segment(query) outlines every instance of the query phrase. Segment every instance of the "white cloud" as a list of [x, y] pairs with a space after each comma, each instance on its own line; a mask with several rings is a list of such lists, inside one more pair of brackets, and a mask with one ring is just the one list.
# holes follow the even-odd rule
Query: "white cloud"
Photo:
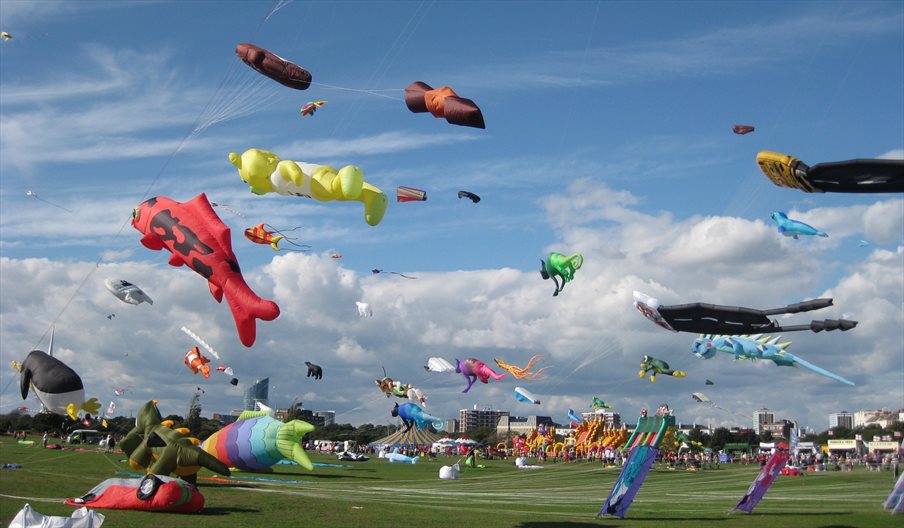
[[[773, 229], [762, 222], [728, 217], [696, 217], [678, 221], [665, 214], [637, 210], [643, 203], [628, 193], [599, 186], [592, 195], [581, 181], [569, 188], [572, 197], [549, 196], [553, 222], [562, 240], [555, 246], [585, 253], [585, 265], [561, 295], [551, 299], [552, 284], [540, 280], [538, 272], [507, 268], [416, 274], [416, 281], [391, 275], [361, 276], [324, 254], [279, 255], [261, 269], [245, 269], [245, 276], [258, 295], [278, 301], [282, 314], [275, 322], [258, 322], [258, 342], [252, 350], [239, 346], [229, 307], [213, 302], [202, 279], [191, 271], [131, 262], [101, 264], [57, 322], [57, 340], [92, 392], [102, 394], [114, 386], [137, 386], [120, 408], [127, 412], [151, 397], [163, 399], [162, 412], [183, 413], [195, 386], [205, 386], [204, 412], [226, 412], [240, 405], [242, 388], [255, 379], [270, 375], [272, 404], [287, 405], [300, 394], [307, 408], [334, 409], [340, 422], [388, 423], [392, 401], [381, 397], [372, 383], [384, 373], [427, 392], [430, 412], [448, 418], [475, 404], [550, 415], [562, 421], [567, 406], [579, 408], [593, 396], [602, 396], [630, 421], [639, 408], [669, 402], [683, 421], [739, 424], [739, 416], [694, 404], [688, 395], [710, 378], [717, 383], [707, 391], [723, 408], [746, 415], [754, 408], [767, 406], [781, 415], [822, 429], [827, 414], [843, 407], [889, 407], [901, 400], [901, 333], [904, 328], [904, 244], [893, 251], [877, 249], [848, 269], [824, 266], [825, 249], [811, 244], [787, 247]], [[852, 389], [802, 369], [778, 367], [769, 362], [733, 363], [727, 355], [701, 362], [687, 351], [693, 335], [666, 333], [643, 319], [631, 306], [631, 293], [635, 288], [658, 297], [666, 304], [699, 301], [767, 308], [818, 296], [834, 297], [836, 306], [813, 314], [813, 318], [838, 318], [844, 312], [861, 323], [847, 333], [793, 335], [791, 352], [858, 383]], [[6, 258], [0, 260], [3, 361], [23, 356], [70, 297], [94, 264]], [[525, 387], [545, 400], [541, 408], [521, 409], [510, 393], [516, 383], [509, 379], [476, 385], [468, 395], [461, 375], [428, 373], [421, 367], [430, 355], [450, 359], [476, 357], [495, 367], [493, 357], [521, 366], [534, 354], [542, 354], [547, 376]], [[211, 342], [242, 383], [235, 389], [225, 379], [197, 380], [182, 366], [181, 357], [191, 342], [178, 329], [184, 324]], [[101, 282], [111, 275], [140, 284], [155, 300], [154, 306], [126, 306], [107, 292]], [[653, 384], [637, 378], [638, 362], [645, 353], [662, 358], [690, 375], [685, 379], [664, 378]], [[823, 219], [853, 217], [897, 203], [892, 200], [864, 208], [820, 208]], [[787, 392], [762, 392], [764, 384], [799, 386], [806, 397], [789, 398]], [[304, 360], [323, 366], [325, 379], [315, 382], [305, 376]], [[374, 317], [359, 318], [355, 303], [363, 299], [373, 307]], [[828, 291], [819, 290], [828, 273], [842, 275]], [[585, 218], [586, 225], [568, 226], [561, 218]], [[792, 321], [810, 321], [803, 314]]]
[[[402, 131], [382, 132], [376, 135], [353, 138], [345, 138], [296, 141], [289, 144], [265, 150], [272, 150], [283, 159], [294, 159], [311, 163], [325, 163], [320, 159], [333, 158], [347, 158], [366, 155], [386, 154], [438, 145], [443, 145], [456, 142], [473, 141], [479, 139], [476, 135], [468, 133], [455, 134], [451, 133], [419, 134]], [[307, 160], [312, 152], [317, 153], [318, 160]]]
[[878, 159], [904, 160], [904, 149], [897, 148], [899, 149], [894, 149], [877, 156]]

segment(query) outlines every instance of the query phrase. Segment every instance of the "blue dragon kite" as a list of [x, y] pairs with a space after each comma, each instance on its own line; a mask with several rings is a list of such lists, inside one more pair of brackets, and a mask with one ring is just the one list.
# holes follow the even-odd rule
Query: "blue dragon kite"
[[761, 336], [761, 334], [749, 336], [702, 335], [693, 341], [691, 352], [701, 359], [710, 359], [718, 351], [734, 354], [736, 360], [770, 360], [780, 366], [802, 366], [814, 372], [851, 386], [856, 384], [838, 375], [810, 363], [784, 350], [790, 346], [792, 342], [780, 342], [780, 337]]

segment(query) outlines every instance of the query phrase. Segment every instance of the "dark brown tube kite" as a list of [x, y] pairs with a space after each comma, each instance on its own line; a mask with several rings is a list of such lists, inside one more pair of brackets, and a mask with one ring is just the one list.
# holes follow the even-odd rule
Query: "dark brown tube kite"
[[446, 86], [436, 89], [423, 82], [417, 81], [405, 89], [405, 102], [410, 111], [417, 113], [429, 112], [438, 118], [444, 117], [450, 124], [485, 129], [485, 124], [481, 111], [472, 100], [460, 97], [450, 88]]
[[312, 80], [311, 73], [295, 64], [282, 58], [271, 52], [253, 44], [241, 43], [236, 46], [236, 54], [241, 60], [260, 73], [288, 87], [299, 90], [304, 90], [308, 88]]

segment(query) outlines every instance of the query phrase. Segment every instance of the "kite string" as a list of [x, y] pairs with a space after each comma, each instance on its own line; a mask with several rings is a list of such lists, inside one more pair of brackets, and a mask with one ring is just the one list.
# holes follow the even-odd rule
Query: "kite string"
[[315, 82], [312, 81], [310, 84], [329, 89], [346, 91], [369, 94], [393, 100], [401, 101], [405, 100], [403, 98], [379, 93], [384, 91], [389, 92], [400, 92], [404, 90], [403, 88], [387, 89], [360, 89]]
[[[395, 61], [395, 57], [403, 50], [408, 41], [420, 25], [431, 9], [433, 2], [431, 2], [424, 8], [426, 2], [421, 2], [415, 11], [405, 24], [401, 31], [397, 34], [395, 39], [376, 67], [372, 72], [369, 79], [364, 86], [368, 86], [383, 76], [386, 69]], [[354, 103], [349, 110], [337, 124], [333, 129], [333, 135], [343, 131], [353, 117], [359, 110], [363, 102], [359, 100]]]
[[[184, 147], [188, 140], [205, 129], [197, 126], [209, 108], [219, 103], [216, 96], [221, 91], [232, 71], [234, 71], [239, 59], [236, 57], [231, 66], [219, 83], [213, 95], [207, 102], [175, 149], [167, 158], [157, 173], [145, 189], [139, 202], [144, 201], [162, 176], [172, 160]], [[36, 349], [38, 345], [47, 335], [75, 298], [82, 290], [89, 279], [98, 269], [105, 258], [101, 256], [95, 263], [93, 267], [84, 278], [45, 330], [32, 349]], [[120, 237], [132, 218], [127, 217], [120, 227], [115, 236]], [[263, 25], [272, 14], [282, 6], [272, 10], [259, 24], [255, 34], [259, 32]], [[283, 0], [277, 0], [276, 6]]]

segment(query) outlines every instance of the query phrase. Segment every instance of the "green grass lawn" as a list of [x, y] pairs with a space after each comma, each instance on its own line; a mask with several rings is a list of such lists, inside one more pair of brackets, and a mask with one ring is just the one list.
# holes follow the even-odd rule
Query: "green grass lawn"
[[[274, 477], [285, 482], [239, 482], [224, 484], [200, 480], [207, 507], [199, 516], [100, 509], [107, 519], [105, 526], [118, 527], [360, 527], [373, 528], [387, 526], [421, 528], [436, 527], [481, 528], [485, 527], [566, 528], [631, 526], [635, 527], [802, 528], [881, 527], [904, 526], [904, 519], [892, 517], [881, 506], [894, 484], [890, 473], [868, 472], [861, 467], [850, 473], [834, 472], [779, 478], [751, 515], [729, 513], [756, 475], [758, 467], [722, 465], [722, 469], [696, 472], [653, 469], [624, 519], [608, 517], [595, 519], [619, 472], [589, 463], [549, 464], [543, 470], [517, 470], [510, 460], [483, 461], [485, 469], [464, 469], [459, 481], [439, 481], [439, 468], [456, 460], [442, 457], [436, 461], [421, 460], [418, 464], [392, 464], [375, 458], [363, 463], [345, 463], [347, 468], [319, 467], [309, 473], [295, 466], [276, 466]], [[0, 444], [0, 463], [22, 463], [23, 469], [0, 471], [0, 527], [6, 527], [19, 509], [28, 501], [35, 510], [48, 515], [70, 515], [74, 509], [61, 503], [67, 498], [80, 496], [105, 479], [115, 477], [117, 471], [131, 471], [121, 454], [49, 450], [21, 446], [7, 437]], [[335, 457], [311, 454], [313, 462], [336, 463]], [[234, 479], [261, 475], [236, 472]]]

